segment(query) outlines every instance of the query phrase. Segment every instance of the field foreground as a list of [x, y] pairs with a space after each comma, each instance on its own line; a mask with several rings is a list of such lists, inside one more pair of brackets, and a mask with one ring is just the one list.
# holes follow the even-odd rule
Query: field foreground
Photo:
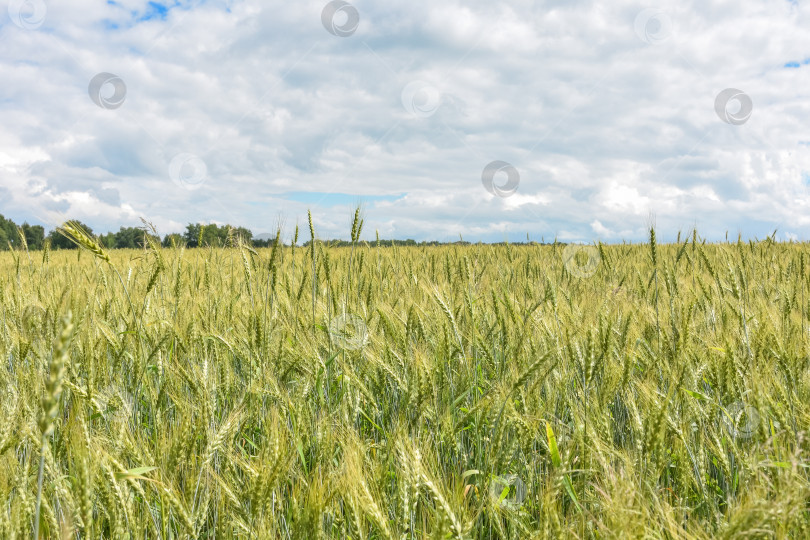
[[0, 538], [32, 538], [38, 506], [40, 537], [123, 538], [751, 538], [810, 538], [810, 472], [808, 464], [810, 413], [810, 286], [804, 245], [764, 242], [709, 245], [692, 238], [682, 244], [567, 247], [561, 245], [396, 247], [359, 243], [355, 248], [311, 247], [166, 249], [156, 245], [137, 251], [99, 251], [15, 252], [0, 254]]

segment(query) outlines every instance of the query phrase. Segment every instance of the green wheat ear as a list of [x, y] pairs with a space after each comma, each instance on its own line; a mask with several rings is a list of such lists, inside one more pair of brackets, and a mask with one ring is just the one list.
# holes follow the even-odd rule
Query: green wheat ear
[[110, 257], [95, 238], [94, 238], [77, 223], [71, 221], [67, 221], [60, 227], [57, 230], [62, 234], [81, 248], [88, 250], [96, 257], [111, 265]]
[[49, 364], [49, 376], [45, 386], [45, 393], [42, 403], [42, 415], [39, 422], [40, 431], [44, 437], [52, 435], [54, 428], [54, 420], [58, 412], [59, 402], [61, 396], [66, 362], [69, 355], [69, 347], [73, 332], [72, 316], [69, 311], [62, 320], [62, 331], [57, 341], [53, 355]]
[[38, 487], [36, 503], [34, 538], [39, 538], [40, 510], [41, 506], [45, 451], [48, 443], [48, 438], [54, 433], [54, 424], [59, 408], [62, 391], [65, 366], [69, 356], [69, 348], [73, 333], [72, 316], [70, 310], [62, 320], [62, 329], [49, 364], [49, 376], [45, 386], [45, 391], [42, 403], [42, 411], [38, 424], [42, 437], [38, 478]]

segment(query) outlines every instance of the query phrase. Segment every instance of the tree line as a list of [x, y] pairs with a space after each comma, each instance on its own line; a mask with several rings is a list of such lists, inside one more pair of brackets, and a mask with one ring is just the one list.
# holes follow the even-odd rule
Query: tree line
[[[68, 220], [74, 225], [84, 230], [91, 236], [97, 237], [102, 246], [109, 249], [136, 249], [143, 248], [147, 242], [147, 236], [164, 247], [176, 247], [183, 246], [193, 248], [201, 246], [222, 247], [236, 244], [238, 238], [246, 245], [253, 247], [272, 247], [276, 237], [264, 239], [254, 238], [252, 232], [247, 228], [228, 225], [187, 224], [185, 232], [168, 234], [162, 238], [150, 231], [150, 227], [120, 227], [118, 232], [95, 235], [91, 227], [77, 220]], [[47, 241], [51, 249], [77, 249], [76, 244], [57, 229], [52, 230], [46, 236], [44, 227], [37, 225], [30, 225], [26, 222], [20, 226], [0, 214], [0, 250], [18, 249], [41, 250]], [[412, 239], [400, 240], [396, 239], [384, 240], [379, 238], [370, 244], [389, 246], [435, 246], [451, 244], [468, 246], [470, 242], [462, 240], [451, 242], [426, 241], [418, 242]], [[349, 240], [318, 240], [332, 247], [347, 247], [353, 245]], [[303, 243], [305, 247], [310, 245], [311, 239]], [[509, 242], [515, 245], [523, 242]], [[525, 242], [532, 244], [536, 242]]]
[[[70, 223], [97, 238], [103, 247], [111, 249], [134, 249], [143, 248], [147, 242], [147, 236], [166, 247], [183, 245], [187, 247], [209, 246], [218, 247], [234, 244], [239, 237], [247, 246], [262, 247], [272, 246], [276, 239], [254, 239], [251, 231], [243, 227], [234, 227], [230, 225], [219, 225], [189, 224], [183, 234], [176, 233], [165, 235], [162, 239], [145, 227], [120, 227], [119, 231], [96, 235], [90, 226], [78, 220], [69, 220]], [[18, 249], [41, 250], [47, 241], [51, 249], [77, 249], [76, 244], [57, 229], [52, 230], [46, 235], [44, 227], [37, 225], [30, 225], [26, 222], [20, 225], [0, 214], [0, 250]]]

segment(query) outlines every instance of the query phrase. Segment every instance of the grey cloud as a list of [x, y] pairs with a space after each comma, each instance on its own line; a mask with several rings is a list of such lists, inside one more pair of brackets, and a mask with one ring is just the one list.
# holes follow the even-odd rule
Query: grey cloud
[[[26, 193], [18, 202], [33, 216], [47, 211], [74, 212], [97, 227], [142, 213], [164, 230], [193, 220], [235, 221], [259, 231], [267, 229], [266, 215], [284, 214], [286, 223], [305, 220], [307, 205], [278, 199], [280, 192], [305, 190], [373, 195], [410, 193], [392, 203], [368, 205], [366, 228], [401, 237], [484, 240], [562, 234], [591, 238], [597, 233], [643, 235], [646, 218], [654, 212], [659, 226], [680, 227], [698, 220], [713, 232], [741, 227], [763, 237], [774, 223], [789, 222], [801, 233], [808, 194], [798, 186], [801, 172], [810, 171], [807, 146], [798, 147], [795, 138], [810, 118], [807, 70], [781, 70], [810, 37], [810, 32], [798, 24], [807, 7], [768, 8], [749, 0], [730, 12], [713, 5], [661, 4], [672, 20], [672, 37], [655, 46], [640, 41], [632, 26], [640, 5], [627, 1], [596, 8], [592, 2], [428, 2], [356, 3], [361, 20], [356, 34], [340, 39], [323, 30], [316, 3], [269, 4], [252, 1], [207, 3], [170, 10], [167, 19], [132, 25], [125, 12], [143, 12], [147, 2], [127, 0], [126, 9], [79, 0], [75, 6], [49, 5], [47, 34], [0, 26], [0, 66], [8, 82], [0, 91], [0, 152], [13, 157], [5, 183]], [[492, 202], [479, 182], [483, 165], [493, 160], [507, 160], [521, 172], [520, 199]], [[124, 78], [128, 94], [121, 109], [103, 111], [86, 96], [89, 78], [104, 70]], [[751, 94], [755, 112], [744, 126], [723, 125], [713, 109], [714, 96], [731, 86]], [[168, 176], [168, 162], [181, 151], [197, 155], [207, 163], [208, 180], [194, 193], [178, 188]], [[401, 90], [414, 80], [425, 80], [441, 92], [440, 106], [427, 118], [416, 118], [402, 106]], [[330, 217], [349, 208], [314, 206], [324, 236], [347, 236], [346, 220]], [[78, 191], [89, 195], [94, 205], [65, 197]], [[105, 30], [105, 20], [122, 24], [118, 31]]]

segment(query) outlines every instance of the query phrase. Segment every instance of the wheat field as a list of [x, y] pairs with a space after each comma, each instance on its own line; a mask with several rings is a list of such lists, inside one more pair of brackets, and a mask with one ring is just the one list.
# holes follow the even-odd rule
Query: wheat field
[[562, 245], [482, 245], [401, 248], [359, 241], [361, 223], [354, 222], [351, 247], [332, 247], [322, 242], [257, 249], [238, 244], [225, 248], [164, 248], [152, 241], [144, 250], [105, 251], [94, 239], [67, 229], [84, 249], [77, 251], [14, 251], [0, 254], [0, 538], [301, 538], [379, 539], [470, 538], [810, 538], [810, 473], [807, 462], [810, 395], [807, 245], [767, 241], [709, 244], [696, 233], [671, 244], [641, 243], [576, 248]]

